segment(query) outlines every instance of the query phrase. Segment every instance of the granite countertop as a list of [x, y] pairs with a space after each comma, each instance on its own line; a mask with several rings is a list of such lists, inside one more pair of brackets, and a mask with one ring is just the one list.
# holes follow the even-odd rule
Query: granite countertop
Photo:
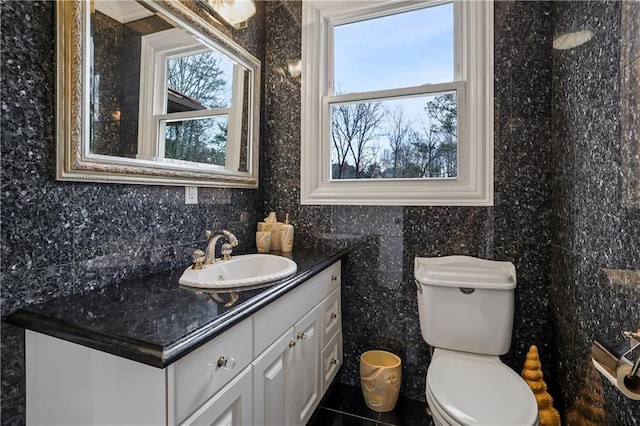
[[[29, 329], [160, 368], [164, 368], [310, 278], [347, 254], [348, 248], [317, 251], [294, 250], [290, 257], [298, 264], [296, 275], [261, 288], [237, 291], [238, 299], [230, 308], [213, 300], [205, 293], [199, 293], [180, 287], [178, 282], [183, 270], [155, 274], [141, 279], [126, 281], [85, 294], [55, 299], [40, 305], [34, 305], [18, 310], [6, 318], [7, 322]], [[228, 300], [230, 295], [219, 293], [221, 299]]]

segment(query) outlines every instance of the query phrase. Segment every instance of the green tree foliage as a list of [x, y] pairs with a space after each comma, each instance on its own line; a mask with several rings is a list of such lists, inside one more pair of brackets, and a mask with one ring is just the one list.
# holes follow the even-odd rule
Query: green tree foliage
[[[175, 58], [168, 61], [168, 87], [184, 96], [189, 108], [193, 110], [204, 109], [223, 108], [229, 104], [227, 82], [230, 78], [225, 72], [222, 56], [216, 52], [211, 51], [199, 54]], [[179, 121], [168, 122], [166, 126], [165, 139], [165, 157], [179, 160], [220, 165], [225, 165], [225, 156], [227, 136], [227, 116], [218, 116]]]
[[436, 96], [433, 100], [428, 102], [425, 109], [428, 113], [428, 123], [422, 123], [420, 132], [414, 136], [412, 143], [419, 154], [416, 160], [422, 175], [416, 177], [457, 177], [457, 105], [455, 96], [451, 93], [446, 95]]
[[219, 118], [204, 118], [206, 119], [189, 120], [174, 122], [166, 126], [165, 139], [165, 157], [179, 160], [209, 164], [221, 165], [225, 165], [225, 149], [227, 137], [227, 122]]

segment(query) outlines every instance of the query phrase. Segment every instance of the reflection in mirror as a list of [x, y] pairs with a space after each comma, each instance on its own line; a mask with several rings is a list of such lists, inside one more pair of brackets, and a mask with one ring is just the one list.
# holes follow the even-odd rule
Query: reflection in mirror
[[[248, 70], [222, 53], [205, 45], [180, 29], [172, 29], [142, 36], [142, 57], [140, 117], [141, 121], [138, 143], [138, 158], [176, 163], [192, 162], [219, 166], [231, 171], [247, 171], [246, 156], [247, 150], [241, 148], [248, 140], [246, 136], [248, 112], [244, 100], [248, 97], [247, 84]], [[155, 75], [156, 79], [147, 79], [145, 75]]]
[[[260, 62], [180, 2], [137, 1], [132, 0], [116, 1], [94, 0], [92, 10], [88, 1], [57, 2], [58, 29], [59, 33], [58, 60], [61, 64], [58, 106], [61, 119], [58, 144], [58, 179], [74, 180], [204, 186], [257, 187], [258, 130]], [[75, 91], [80, 95], [80, 102], [72, 96]]]

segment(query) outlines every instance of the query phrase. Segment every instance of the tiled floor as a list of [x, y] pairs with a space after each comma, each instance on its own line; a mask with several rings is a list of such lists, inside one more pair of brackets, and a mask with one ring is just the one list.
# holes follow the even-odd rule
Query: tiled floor
[[371, 426], [382, 425], [407, 426], [428, 426], [433, 424], [429, 415], [426, 411], [427, 403], [405, 398], [401, 395], [393, 411], [385, 413], [379, 413], [368, 408], [364, 401], [360, 387], [346, 385], [339, 383], [334, 383], [326, 396], [312, 417], [307, 426], [348, 426], [352, 425]]

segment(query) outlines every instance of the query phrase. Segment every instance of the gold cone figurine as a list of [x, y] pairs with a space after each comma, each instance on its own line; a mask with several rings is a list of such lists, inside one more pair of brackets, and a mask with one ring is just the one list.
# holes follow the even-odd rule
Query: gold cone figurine
[[553, 398], [547, 391], [547, 386], [543, 379], [543, 374], [537, 348], [535, 345], [531, 345], [527, 355], [521, 375], [533, 392], [538, 405], [539, 417], [539, 422], [540, 426], [559, 426], [561, 425], [559, 412], [553, 407]]

